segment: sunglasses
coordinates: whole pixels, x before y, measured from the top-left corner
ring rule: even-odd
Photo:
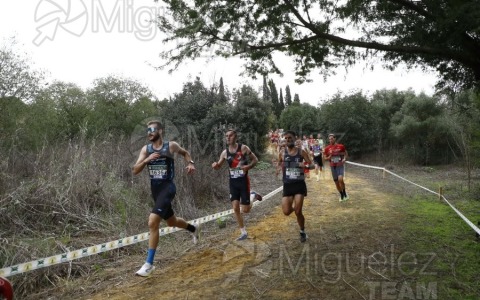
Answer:
[[[154,127],[148,127],[146,130],[147,133],[153,133],[157,131],[158,129]]]

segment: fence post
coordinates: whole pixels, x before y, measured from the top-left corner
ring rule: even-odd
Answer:
[[[443,192],[443,188],[444,187],[440,186],[439,191],[439,200],[442,200]]]

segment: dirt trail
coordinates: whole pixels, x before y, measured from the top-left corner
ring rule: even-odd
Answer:
[[[329,173],[317,183],[314,177],[307,180],[308,194],[304,204],[308,241],[302,244],[299,240],[298,226],[294,214],[288,217],[284,216],[280,209],[281,192],[253,208],[254,212],[248,218],[249,240],[234,243],[238,232],[233,221],[228,224],[229,230],[221,232],[212,224],[206,227],[200,244],[185,250],[173,261],[160,264],[154,274],[148,278],[132,276],[140,265],[138,261],[128,263],[120,272],[126,272],[119,284],[83,299],[275,299],[369,299],[378,292],[371,286],[382,280],[394,280],[397,275],[394,269],[394,257],[400,252],[399,235],[402,215],[398,211],[393,197],[377,191],[366,181],[352,173],[347,174],[346,183],[350,201],[340,203]]]

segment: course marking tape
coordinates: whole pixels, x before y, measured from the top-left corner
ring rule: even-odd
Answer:
[[[476,233],[480,235],[480,228],[479,228],[474,224],[466,217],[456,208],[442,195],[441,195],[437,192],[431,190],[418,184],[411,181],[392,172],[384,168],[380,167],[362,164],[346,161],[346,163],[353,165],[375,169],[383,170],[396,177],[429,192],[441,197],[454,211],[457,215],[469,225]]]
[[[0,277],[7,277],[46,267],[52,266],[58,264],[89,256],[116,249],[126,246],[135,244],[149,239],[149,232],[146,232],[139,234],[100,244],[44,258],[0,269]],[[208,222],[228,215],[233,214],[233,208],[225,211],[188,221],[191,224],[199,224]],[[160,236],[162,236],[182,230],[184,229],[173,227],[163,227],[159,229]],[[265,200],[270,198],[282,190],[284,187],[280,187],[264,196],[262,201],[255,201],[252,206],[260,205]]]

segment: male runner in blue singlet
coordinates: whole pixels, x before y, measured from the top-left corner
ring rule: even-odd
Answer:
[[[188,223],[183,219],[175,216],[172,207],[172,202],[176,193],[176,187],[173,181],[175,172],[174,165],[174,154],[177,153],[183,156],[187,164],[187,174],[193,174],[195,170],[194,163],[188,151],[183,148],[176,142],[163,140],[163,127],[159,121],[150,121],[147,125],[147,132],[150,143],[146,145],[142,148],[136,163],[133,167],[133,174],[139,174],[147,165],[151,183],[151,190],[154,203],[154,207],[149,216],[148,224],[149,228],[149,241],[147,258],[145,264],[135,274],[145,277],[151,275],[154,269],[153,262],[156,250],[159,240],[159,226],[161,219],[165,220],[168,226],[186,229],[192,233],[194,243],[197,243],[199,231],[197,227]]]
[[[304,197],[307,196],[307,189],[305,181],[304,166],[305,161],[306,163],[311,164],[308,152],[304,149],[301,149],[295,145],[296,133],[290,130],[285,132],[286,145],[285,150],[279,153],[278,164],[281,167],[283,175],[283,188],[282,209],[283,213],[287,216],[294,212],[297,218],[297,222],[300,228],[300,240],[303,244],[307,239],[307,236],[305,232],[305,219],[302,210]],[[277,174],[279,170],[277,167]]]

